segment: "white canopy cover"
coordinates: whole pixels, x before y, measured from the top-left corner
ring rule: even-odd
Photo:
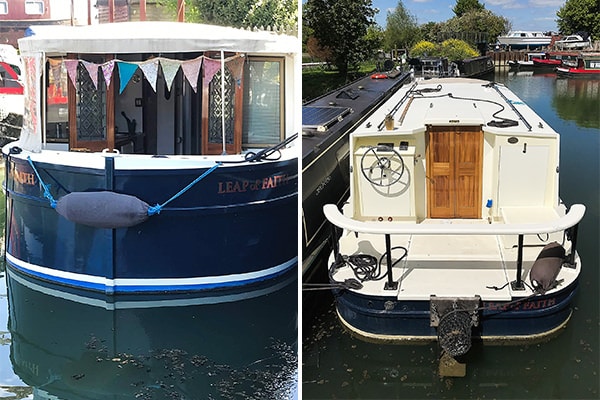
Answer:
[[[263,54],[282,54],[295,52],[297,41],[295,37],[269,32],[256,32],[228,27],[199,24],[159,21],[146,21],[142,22],[129,22],[80,26],[70,26],[52,25],[30,27],[32,35],[18,40],[21,54],[34,52],[57,53],[141,53],[211,51],[241,52]]]
[[[46,57],[61,57],[69,54],[113,54],[118,58],[120,54],[153,53],[174,53],[216,51],[241,53],[267,56],[272,55],[295,55],[300,50],[297,37],[262,31],[257,32],[228,27],[199,24],[159,21],[144,21],[91,25],[85,26],[42,25],[29,28],[29,35],[18,40],[25,71],[25,107],[23,127],[18,144],[21,148],[34,152],[40,152],[42,147],[41,130],[42,131],[39,99],[40,77],[44,69],[43,65]]]

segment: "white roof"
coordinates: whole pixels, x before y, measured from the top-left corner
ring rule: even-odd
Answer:
[[[163,53],[209,51],[220,51],[268,54],[286,54],[298,52],[300,48],[299,41],[296,37],[269,32],[256,32],[228,27],[199,24],[158,21],[146,21],[142,22],[128,22],[79,26],[48,25],[30,27],[33,35],[18,40],[21,53],[45,52],[49,53]]]

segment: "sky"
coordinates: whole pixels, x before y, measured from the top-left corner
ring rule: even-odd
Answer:
[[[511,22],[513,30],[548,31],[558,31],[556,23],[556,12],[565,4],[566,0],[479,0],[485,7],[496,15],[505,17]],[[436,22],[445,21],[455,16],[452,10],[457,0],[401,0],[409,13],[417,18],[417,24],[423,24],[431,21]],[[380,26],[385,27],[387,13],[396,7],[398,0],[372,0],[373,7],[380,10],[376,17],[376,21]]]

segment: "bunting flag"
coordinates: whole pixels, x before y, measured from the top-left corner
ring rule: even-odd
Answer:
[[[172,59],[160,58],[160,63],[163,73],[167,87],[168,91],[170,91],[172,86],[173,81],[178,71],[182,61]]]
[[[112,76],[114,71],[115,60],[111,60],[101,64],[101,68],[103,73],[107,88],[109,87],[112,80]]]
[[[56,88],[60,88],[61,84],[61,77],[62,67],[63,63],[61,59],[48,59],[49,64],[52,77],[52,82],[55,86]]]
[[[236,83],[236,88],[241,88],[241,84],[243,72],[243,69],[245,58],[243,55],[238,55],[233,57],[226,60],[226,65],[229,70],[233,76]]]
[[[64,62],[67,72],[69,78],[74,87],[76,87],[77,77],[77,69],[79,62],[79,60],[68,59],[64,61]]]
[[[119,94],[123,92],[125,88],[138,68],[138,64],[117,61],[117,65],[119,72],[120,85]]]
[[[185,61],[181,63],[181,67],[185,76],[192,88],[195,93],[197,92],[198,80],[199,73],[202,65],[203,60],[204,56],[200,56],[191,60]]]
[[[94,85],[95,89],[98,89],[98,68],[99,66],[100,65],[82,60],[81,61],[83,65],[87,71]]]
[[[221,61],[205,57],[204,59],[203,78],[206,82],[208,84],[213,78],[216,73],[220,70],[221,66]]]
[[[158,72],[159,62],[158,58],[154,58],[137,64],[142,71],[146,79],[150,84],[155,93],[156,91],[156,87]]]
[[[81,62],[89,75],[96,89],[98,89],[98,68],[101,68],[107,87],[111,84],[116,63],[119,73],[120,82],[119,95],[123,92],[139,67],[144,77],[148,81],[155,93],[157,84],[159,67],[161,68],[169,92],[180,67],[186,79],[196,94],[200,72],[203,71],[202,78],[208,83],[221,68],[221,59],[213,59],[203,56],[190,60],[180,60],[158,57],[141,62],[125,61],[114,59],[101,64],[94,63],[82,60],[65,59],[67,60],[49,59],[51,70],[56,82],[59,82],[62,65],[66,68],[70,80],[75,87],[78,79],[77,71],[78,63]],[[224,60],[226,66],[233,76],[237,84],[237,88],[240,88],[243,75],[243,68],[245,59],[244,55],[237,55]]]

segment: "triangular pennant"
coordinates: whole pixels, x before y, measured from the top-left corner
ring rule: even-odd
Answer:
[[[221,66],[221,62],[220,60],[216,60],[206,57],[204,58],[203,69],[203,79],[208,83],[210,82],[216,73],[220,70]]]
[[[68,59],[64,61],[65,67],[66,67],[68,76],[74,86],[76,86],[77,76],[77,69],[79,62],[79,60]]]
[[[94,85],[95,89],[98,89],[98,68],[99,66],[100,65],[82,60],[81,61],[83,65],[87,71]]]
[[[238,89],[241,88],[241,84],[243,72],[243,68],[245,59],[245,57],[241,55],[236,56],[226,60],[226,65],[229,70],[232,74],[236,83],[236,86]]]
[[[119,94],[121,94],[129,82],[136,71],[138,67],[136,64],[118,61],[117,60],[117,64],[119,72],[120,85]]]
[[[159,67],[158,57],[153,59],[139,63],[138,66],[142,71],[146,79],[150,84],[155,93],[156,91],[156,85],[158,73],[158,65]]]
[[[115,60],[111,60],[102,64],[101,67],[104,76],[105,82],[107,87],[109,87],[111,82],[114,69]]]
[[[184,75],[190,84],[194,92],[197,92],[197,86],[198,78],[203,59],[205,57],[201,56],[194,59],[182,62],[181,66],[183,71]]]
[[[61,59],[48,59],[49,64],[53,81],[52,82],[55,86],[56,88],[60,88],[61,84],[61,78],[62,66],[63,64]]]
[[[178,71],[181,64],[181,61],[170,59],[160,58],[160,62],[167,87],[170,92],[172,83]]]

